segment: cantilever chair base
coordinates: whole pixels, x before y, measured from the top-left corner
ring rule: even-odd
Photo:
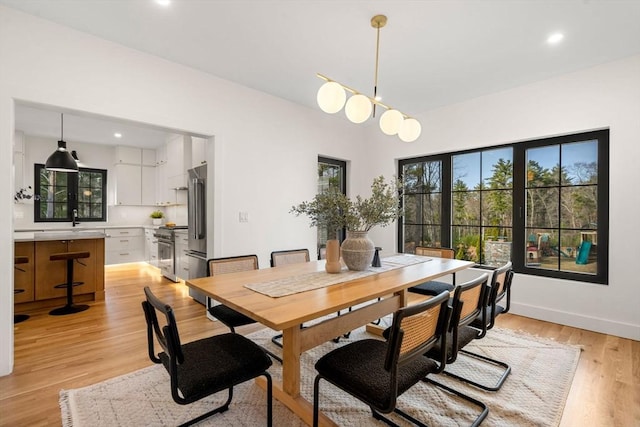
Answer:
[[[457,379],[461,381],[487,391],[498,391],[502,386],[511,372],[511,368],[508,364],[467,350],[461,349],[459,352],[467,355],[472,358],[483,361],[495,366],[499,366],[504,369],[502,374],[494,386],[485,385],[447,371],[448,370],[443,371],[443,374]]]
[[[471,427],[476,427],[480,425],[488,415],[489,411],[488,407],[482,402],[459,391],[426,377],[421,381],[431,384],[448,392],[454,394],[464,400],[481,409],[481,413],[479,414],[471,425]]]

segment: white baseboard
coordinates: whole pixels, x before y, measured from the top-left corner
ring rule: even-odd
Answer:
[[[510,313],[522,316],[587,330],[634,340],[640,341],[640,325],[629,324],[600,318],[592,317],[530,305],[511,302]]]

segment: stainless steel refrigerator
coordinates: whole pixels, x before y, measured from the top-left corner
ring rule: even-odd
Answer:
[[[186,252],[189,262],[189,279],[207,276],[207,221],[206,204],[207,182],[207,165],[204,165],[188,170],[188,251]],[[206,297],[202,294],[192,289],[189,289],[189,295],[202,304],[206,304]]]

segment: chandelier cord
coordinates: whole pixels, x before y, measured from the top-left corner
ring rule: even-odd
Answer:
[[[374,80],[374,99],[377,100],[378,73],[379,57],[380,30],[380,24],[376,25],[377,30],[376,45],[375,65]],[[376,104],[373,102],[373,107],[372,116],[375,117],[376,108]]]

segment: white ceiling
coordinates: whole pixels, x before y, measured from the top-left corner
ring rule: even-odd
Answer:
[[[315,95],[322,82],[314,75],[318,72],[369,95],[373,94],[376,31],[370,25],[371,16],[386,14],[389,22],[380,32],[380,58],[378,92],[386,103],[409,115],[640,53],[640,0],[455,0],[437,1],[369,0],[175,0],[167,7],[160,6],[153,0],[0,0],[0,3],[148,53],[156,55],[315,109]],[[558,30],[566,36],[560,44],[550,47],[545,39]]]

